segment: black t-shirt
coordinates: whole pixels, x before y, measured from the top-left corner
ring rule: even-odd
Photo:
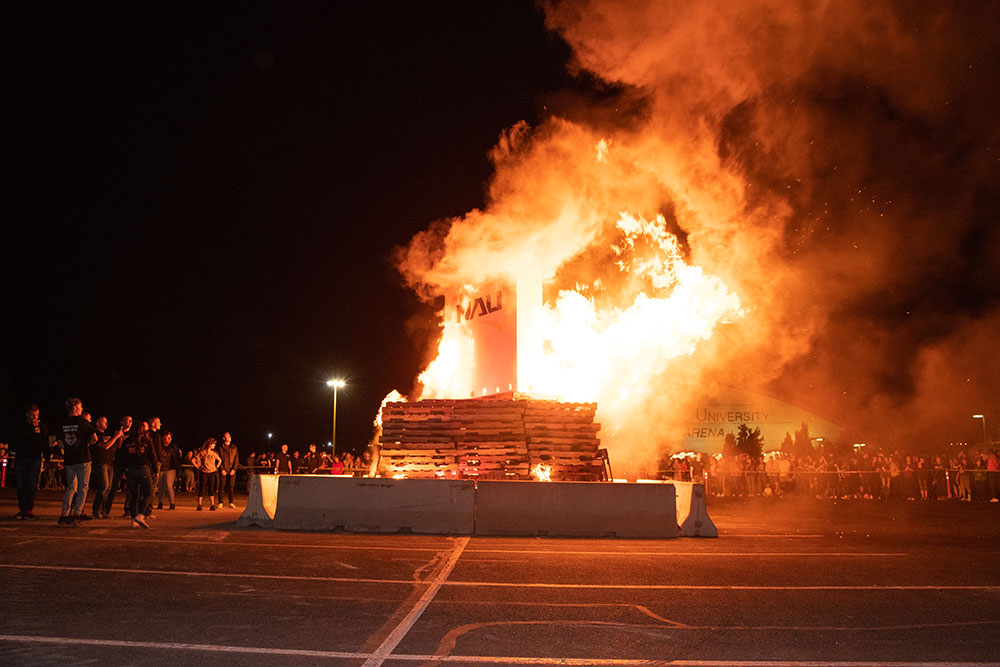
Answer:
[[[155,463],[152,440],[145,434],[140,437],[130,434],[121,445],[122,449],[122,463],[126,466],[150,466]]]
[[[48,432],[47,426],[40,422],[35,426],[23,420],[20,435],[13,443],[16,455],[22,456],[26,459],[48,457],[49,453]]]
[[[81,416],[72,416],[64,419],[60,426],[62,439],[64,443],[64,465],[72,465],[84,463],[91,461],[89,448],[91,436],[95,433],[95,427]]]

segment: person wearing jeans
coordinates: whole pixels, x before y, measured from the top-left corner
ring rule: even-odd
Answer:
[[[97,441],[95,428],[83,415],[82,402],[77,398],[71,398],[66,401],[67,416],[60,425],[61,434],[64,445],[64,466],[66,478],[66,487],[59,524],[76,525],[77,520],[84,520],[92,518],[82,513],[88,489],[91,464],[90,445]]]
[[[107,418],[102,416],[95,421],[97,429],[97,440],[91,447],[91,457],[92,475],[95,487],[95,495],[92,507],[92,515],[96,518],[107,518],[104,507],[111,484],[113,458],[117,447],[122,437],[123,430],[119,429],[114,435],[107,435]]]
[[[169,502],[169,510],[175,510],[175,495],[174,486],[177,472],[181,467],[181,454],[179,449],[172,441],[172,433],[168,430],[163,436],[159,456],[160,469],[158,475],[158,502],[157,509],[163,509],[165,495]]]

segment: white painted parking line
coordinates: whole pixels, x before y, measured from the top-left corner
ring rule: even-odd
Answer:
[[[363,667],[379,667],[391,653],[420,617],[432,600],[455,566],[468,542],[469,537],[458,539],[454,549],[445,563],[433,576],[433,580],[414,606],[366,661]]]
[[[188,544],[193,545],[230,546],[245,548],[251,547],[266,548],[275,548],[279,547],[309,549],[358,550],[437,552],[441,550],[441,546],[416,547],[372,546],[365,544],[355,544],[335,545],[256,542],[244,542],[197,540],[180,538],[174,539],[136,538],[130,534],[113,537],[107,537],[91,535],[39,535],[32,539],[59,541],[109,541],[121,543],[136,543],[169,544],[175,546]]]
[[[312,576],[280,575],[249,573],[212,572],[121,568],[21,564],[0,563],[0,568],[37,570],[81,572],[93,572],[125,574],[159,575],[201,577],[240,578],[323,582],[408,585],[420,585],[425,582],[409,579],[403,580]]]
[[[818,551],[799,552],[779,551],[637,551],[620,552],[600,551],[565,551],[540,549],[532,550],[498,549],[468,549],[466,553],[546,554],[555,554],[563,556],[701,556],[711,557],[715,556],[738,557],[751,556],[771,557],[782,556],[809,557],[889,557],[910,556],[904,552],[840,552]]]
[[[582,658],[558,658],[507,656],[485,656],[396,654],[391,656],[392,661],[423,662],[433,661],[463,663],[524,665],[568,665],[578,667],[609,665],[616,667],[873,667],[1000,667],[1000,662],[871,661],[739,660],[681,660]],[[206,644],[113,640],[107,639],[21,635],[0,635],[0,642],[121,648],[211,652],[221,653],[370,660],[376,656],[367,653]]]
[[[829,591],[890,591],[895,590],[908,591],[968,590],[983,591],[1000,591],[1000,585],[728,585],[722,584],[706,585],[658,584],[585,584],[561,583],[519,582],[450,581],[444,585],[455,587],[539,588],[546,589],[634,590],[715,590],[778,591],[816,590]]]
[[[725,590],[759,591],[1000,591],[1000,585],[781,585],[727,585],[723,584],[705,585],[673,584],[587,584],[563,583],[467,581],[441,581],[439,586],[456,587],[477,587],[610,590]],[[239,578],[348,583],[404,585],[439,585],[434,581],[421,581],[417,580],[281,575],[249,573],[213,572],[73,566],[8,563],[0,563],[0,568],[35,570],[179,576]]]

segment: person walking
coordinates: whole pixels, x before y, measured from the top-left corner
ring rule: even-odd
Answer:
[[[181,453],[178,446],[173,443],[171,431],[166,431],[162,438],[162,444],[159,450],[158,497],[157,509],[163,509],[164,500],[166,496],[170,510],[175,510],[175,491],[174,487],[176,479],[177,471],[181,469]]]
[[[216,511],[215,497],[216,493],[215,484],[217,477],[218,466],[221,462],[220,456],[215,452],[216,442],[215,438],[207,438],[202,447],[195,455],[192,461],[198,471],[197,511],[202,511],[202,498],[207,494],[211,504],[210,511]]]
[[[82,402],[77,398],[66,399],[67,417],[60,423],[60,432],[64,446],[64,467],[66,478],[66,485],[59,524],[76,526],[78,521],[89,520],[90,516],[83,514],[89,483],[91,466],[90,445],[96,442],[96,430],[92,424],[83,417]]]
[[[222,436],[222,446],[219,451],[220,460],[219,471],[221,476],[219,489],[217,493],[217,503],[221,508],[223,491],[227,492],[229,508],[235,508],[234,500],[235,480],[239,465],[237,448],[233,445],[230,433],[225,431]]]
[[[33,512],[36,492],[38,487],[40,470],[43,462],[48,465],[50,456],[47,426],[41,420],[38,405],[30,405],[26,410],[24,422],[12,443],[15,450],[14,473],[17,489],[18,513],[13,517],[18,520],[37,520],[38,518]]]
[[[122,445],[126,480],[128,488],[128,511],[131,518],[131,527],[149,528],[144,510],[152,493],[152,481],[150,472],[154,463],[154,452],[152,439],[147,429],[140,428],[137,432],[131,433],[126,437]]]

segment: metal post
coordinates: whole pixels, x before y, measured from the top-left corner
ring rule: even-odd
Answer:
[[[333,406],[332,429],[331,448],[332,446],[331,459],[335,457],[336,447],[336,426],[337,404],[338,385],[336,383],[333,385],[334,393]]]

